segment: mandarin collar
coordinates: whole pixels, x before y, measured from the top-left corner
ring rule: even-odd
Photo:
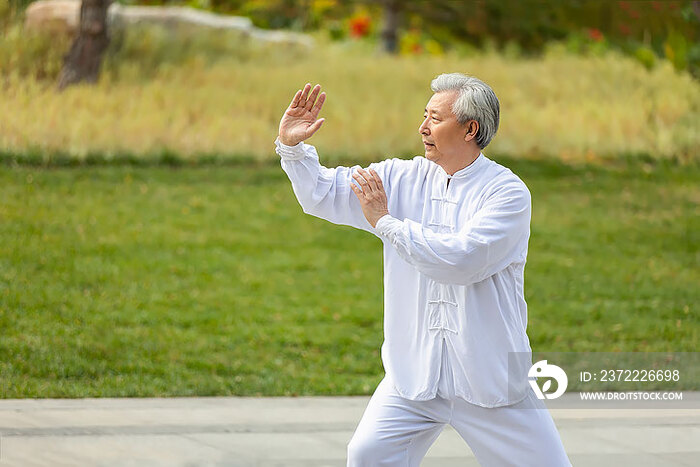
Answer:
[[[481,152],[474,161],[467,166],[459,170],[452,175],[447,174],[447,172],[442,167],[438,165],[438,170],[440,174],[446,178],[463,178],[468,176],[474,173],[482,167],[486,161],[486,157]]]

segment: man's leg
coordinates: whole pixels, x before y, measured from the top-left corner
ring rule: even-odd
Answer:
[[[495,408],[485,408],[470,404],[459,398],[455,399],[453,417],[450,423],[470,446],[480,464],[485,467],[496,466],[527,466],[550,467],[571,466],[555,425],[545,405],[530,391],[528,397],[519,403],[511,406]]]
[[[403,466],[418,467],[429,448],[435,441],[449,418],[450,401],[438,398],[427,401],[411,401],[398,396],[389,380],[385,377],[376,389],[348,446],[348,467]]]

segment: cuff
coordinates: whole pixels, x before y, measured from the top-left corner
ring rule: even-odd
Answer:
[[[300,160],[306,157],[306,153],[303,141],[293,146],[289,146],[281,143],[278,137],[275,141],[276,148],[275,150],[278,155],[283,159],[288,160]]]
[[[386,238],[390,238],[391,234],[399,230],[403,227],[403,222],[393,217],[389,214],[386,214],[379,219],[376,224],[375,229],[378,234]]]

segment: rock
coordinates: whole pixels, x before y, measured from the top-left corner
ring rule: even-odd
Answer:
[[[240,17],[219,15],[187,7],[123,6],[115,3],[110,6],[109,14],[112,20],[126,26],[133,24],[157,24],[168,27],[172,27],[184,25],[192,25],[204,27],[245,31],[252,29],[253,25],[250,19],[246,17]]]
[[[25,28],[32,30],[39,30],[57,33],[75,34],[78,28],[81,0],[42,0],[30,4],[25,11]]]
[[[125,28],[135,24],[152,24],[172,28],[185,25],[194,27],[236,30],[261,42],[297,44],[309,48],[313,46],[313,41],[308,35],[276,30],[270,31],[254,27],[249,18],[221,15],[185,7],[124,6],[113,2],[108,9],[108,23],[111,28],[118,29]],[[63,32],[74,35],[78,30],[81,0],[40,0],[29,4],[25,14],[25,28],[32,30],[48,30],[52,32]]]

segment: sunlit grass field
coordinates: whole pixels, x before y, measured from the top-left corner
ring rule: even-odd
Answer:
[[[223,48],[215,58],[193,54],[183,62],[166,61],[182,44],[164,45],[160,36],[127,40],[123,51],[108,58],[99,86],[79,86],[57,94],[53,81],[28,79],[20,74],[22,36],[17,36],[11,46],[0,48],[7,56],[1,60],[8,69],[0,73],[0,158],[45,163],[124,159],[158,160],[165,156],[178,160],[220,159],[273,160],[272,145],[281,115],[297,89],[307,82],[320,83],[329,96],[322,114],[327,120],[315,142],[331,151],[331,157],[370,161],[389,156],[407,156],[422,149],[417,132],[425,105],[430,96],[429,82],[439,73],[456,71],[472,74],[491,84],[501,101],[501,128],[489,151],[515,158],[553,158],[565,161],[594,161],[622,158],[673,159],[683,162],[699,159],[700,85],[688,75],[676,73],[667,62],[649,71],[633,59],[611,53],[601,56],[570,56],[553,45],[542,58],[509,58],[495,52],[481,52],[468,56],[449,54],[440,56],[394,57],[379,55],[373,47],[362,43],[327,43],[317,37],[317,46],[308,52],[292,48],[249,50]]]
[[[0,397],[69,397],[98,396],[369,394],[381,378],[382,306],[381,242],[370,234],[330,224],[303,214],[279,165],[230,165],[190,168],[114,166],[42,169],[23,166],[0,168]],[[700,199],[699,168],[660,164],[629,164],[612,168],[587,165],[571,166],[552,161],[497,159],[517,172],[530,187],[533,199],[533,221],[526,281],[531,343],[535,351],[697,351],[698,336]]]
[[[294,92],[306,82],[320,83],[329,96],[322,113],[327,121],[313,140],[326,164],[359,163],[423,153],[417,131],[430,93],[429,81],[441,72],[458,71],[473,74],[491,84],[501,101],[501,128],[485,153],[511,167],[526,181],[533,195],[533,223],[526,277],[530,337],[534,351],[696,351],[698,339],[700,192],[700,84],[663,62],[650,71],[631,59],[616,55],[572,56],[553,45],[541,58],[515,58],[492,52],[387,58],[367,43],[328,43],[318,36],[315,49],[255,46],[224,35],[182,39],[176,44],[159,32],[122,37],[121,49],[108,55],[100,83],[56,92],[51,75],[57,73],[65,42],[26,37],[19,26],[12,26],[0,47],[0,397],[369,394],[381,378],[382,306],[381,241],[366,233],[332,225],[302,214],[272,148],[280,118]]]

